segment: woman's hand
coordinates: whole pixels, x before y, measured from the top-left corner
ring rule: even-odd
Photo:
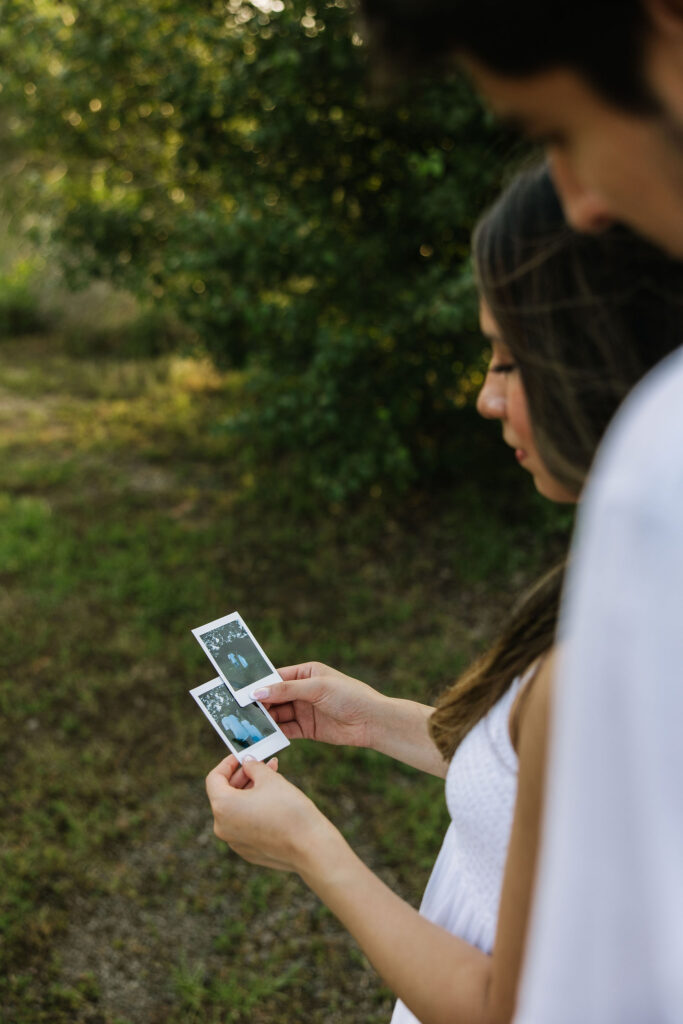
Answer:
[[[242,766],[238,761],[238,766],[230,778],[228,783],[234,788],[241,789],[253,787],[253,783],[249,776],[246,774]],[[276,756],[266,762],[267,767],[276,772],[277,772],[280,764]]]
[[[411,701],[388,697],[364,683],[318,662],[311,662],[279,669],[283,681],[253,695],[263,702],[288,738],[303,738],[373,749],[438,777],[444,777],[447,765],[429,736],[428,724],[433,708]]]
[[[318,662],[311,662],[279,669],[284,682],[273,684],[263,691],[258,691],[253,695],[263,702],[288,738],[307,738],[330,743],[365,747],[372,746],[375,729],[387,699],[366,684]]]
[[[302,792],[266,765],[254,760],[245,761],[241,768],[237,758],[230,754],[207,775],[206,787],[214,818],[214,833],[248,862],[271,868],[302,873],[313,858],[322,856],[322,846],[340,837],[335,828]],[[243,772],[251,783],[241,788],[232,784],[237,772]]]
[[[339,832],[302,792],[260,762],[246,760],[242,766],[253,785],[249,788],[234,788],[231,783],[240,762],[231,754],[207,776],[206,785],[214,816],[214,832],[245,860],[274,869],[296,872],[351,932],[390,987],[406,1002],[420,1020],[434,1024],[457,1022],[484,1024],[492,1019],[487,1010],[487,990],[490,979],[490,957],[428,921],[395,894],[360,861]]]

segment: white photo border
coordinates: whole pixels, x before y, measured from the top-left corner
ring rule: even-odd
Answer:
[[[201,695],[226,684],[222,678],[217,677],[207,682],[199,685],[188,691],[198,706],[225,744],[241,763],[247,755],[258,760],[264,760],[290,744],[288,739],[263,705],[258,701],[253,701],[249,703],[258,707],[273,728],[273,732],[259,741],[252,743],[247,749],[240,751],[232,744],[200,698]]]
[[[236,611],[196,628],[191,631],[223,681],[225,682],[241,708],[246,706],[254,701],[253,692],[261,688],[282,681],[281,677],[275,667],[267,656],[240,614]],[[219,628],[231,622],[238,622],[244,629],[271,672],[258,680],[238,688],[235,687],[211,653],[202,639],[202,635],[211,630]]]

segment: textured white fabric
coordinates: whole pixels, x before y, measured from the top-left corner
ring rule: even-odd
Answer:
[[[518,762],[509,734],[509,719],[511,708],[521,683],[518,678],[489,712],[468,734],[458,748],[449,766],[445,784],[445,794],[451,821],[423,897],[420,914],[489,954],[493,947],[504,870],[516,798]],[[390,1024],[416,1024],[417,1019],[399,999],[396,1004]]]
[[[681,1024],[683,1020],[683,350],[678,350],[641,383],[620,412],[600,452],[582,508],[562,621],[562,660],[557,680],[544,839],[530,938],[516,1024]]]

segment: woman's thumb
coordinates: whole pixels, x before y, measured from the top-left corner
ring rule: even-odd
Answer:
[[[244,772],[250,780],[256,783],[262,772],[268,771],[268,768],[261,762],[257,760],[251,755],[246,755],[242,763],[242,767]]]

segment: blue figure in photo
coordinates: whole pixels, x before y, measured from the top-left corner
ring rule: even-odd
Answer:
[[[228,716],[224,716],[221,721],[224,730],[231,733],[239,741],[243,743],[250,743],[257,742],[264,738],[263,734],[246,718],[239,719],[234,713]]]
[[[231,714],[222,718],[221,724],[226,732],[230,732],[235,738],[241,742],[248,742],[250,738],[249,730],[246,728],[243,720],[238,719],[236,715]]]
[[[233,652],[228,652],[228,659],[233,666],[237,667],[248,668],[248,661],[240,654],[236,654]]]
[[[247,729],[253,742],[257,742],[264,738],[263,735],[254,724],[250,722],[246,719],[240,719],[242,726]]]

